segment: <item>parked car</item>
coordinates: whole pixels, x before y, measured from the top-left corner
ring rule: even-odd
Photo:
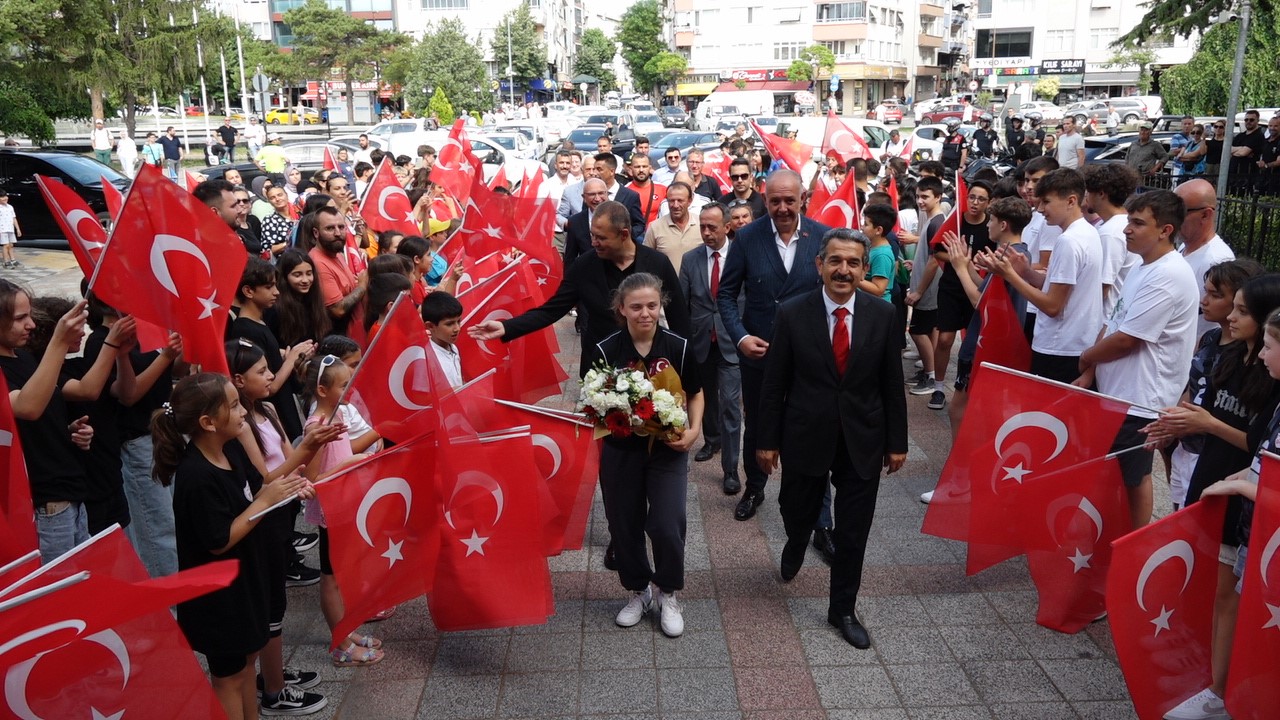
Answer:
[[[648,111],[630,111],[622,116],[622,123],[638,135],[645,135],[650,132],[663,129],[665,126],[661,118],[656,112]]]
[[[524,135],[518,132],[488,132],[481,136],[504,149],[511,156],[524,159],[533,159],[537,157],[536,148]]]
[[[936,124],[944,122],[947,118],[955,118],[963,120],[967,109],[970,113],[970,122],[975,122],[982,111],[975,106],[960,104],[945,104],[937,107],[933,110],[924,114],[921,119],[924,124]]]
[[[879,103],[873,110],[873,115],[876,120],[880,122],[896,124],[901,124],[904,116],[904,110],[896,98],[886,98]]]
[[[936,160],[940,159],[943,142],[948,133],[945,124],[927,124],[914,128],[910,139],[912,154],[921,153],[920,157],[924,159],[923,152],[929,152],[928,159]],[[973,125],[962,125],[959,130],[970,141],[977,128]]]
[[[78,194],[90,207],[104,227],[110,224],[102,189],[103,178],[123,193],[127,190],[130,181],[112,168],[83,155],[60,150],[22,150],[6,147],[0,150],[0,187],[7,193],[23,231],[19,244],[67,248],[66,238],[43,198],[35,179],[37,174],[59,180]]]
[[[202,106],[192,105],[185,108],[185,115],[193,117],[202,117],[206,114],[204,109]]]
[[[1139,139],[1137,133],[1126,133],[1114,136],[1098,136],[1085,138],[1085,155],[1087,163],[1122,163],[1126,160],[1128,148]],[[1169,147],[1171,138],[1174,133],[1170,132],[1157,135],[1153,133],[1152,139],[1162,143],[1167,151]]]
[[[924,122],[923,118],[924,114],[932,112],[942,105],[960,104],[967,98],[971,100],[973,96],[959,95],[948,96],[924,100],[918,100],[912,105],[912,110],[916,123]]]
[[[1062,108],[1050,102],[1044,101],[1034,101],[1022,103],[1019,107],[1019,112],[1025,117],[1028,113],[1035,112],[1040,113],[1043,121],[1047,123],[1055,124],[1061,121],[1064,116],[1064,112]]]
[[[1122,124],[1131,124],[1146,119],[1146,108],[1143,102],[1134,98],[1117,98],[1109,100],[1098,100],[1075,103],[1064,110],[1064,117],[1070,116],[1074,117],[1078,126],[1084,125],[1090,118],[1098,120],[1100,125],[1105,122],[1109,113],[1108,102],[1120,116]]]
[[[310,108],[274,108],[266,114],[265,122],[269,124],[321,124],[321,117],[319,112]]]
[[[665,167],[665,161],[664,156],[667,149],[674,147],[680,149],[682,157],[686,155],[689,150],[696,148],[706,151],[720,148],[721,138],[714,132],[691,131],[674,133],[665,137],[660,144],[651,144],[651,149],[649,154],[653,168]]]
[[[687,128],[690,122],[690,116],[681,106],[669,105],[661,107],[658,111],[665,127],[672,128]]]

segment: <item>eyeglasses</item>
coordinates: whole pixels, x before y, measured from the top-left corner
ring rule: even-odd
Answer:
[[[1223,124],[1215,124],[1213,127],[1216,129],[1225,129],[1225,125]]]
[[[745,180],[751,177],[751,173],[741,173],[739,174],[731,174],[730,176],[731,180]]]
[[[319,361],[319,369],[317,373],[316,384],[316,388],[319,389],[324,375],[328,367],[340,361],[340,359],[336,356],[332,354],[328,354]]]
[[[249,200],[247,199],[241,199],[237,198],[233,205],[245,205],[249,204]]]
[[[1187,208],[1185,212],[1188,213],[1197,212],[1205,210],[1210,210],[1215,208],[1212,206],[1200,206],[1202,207],[1191,208]]]

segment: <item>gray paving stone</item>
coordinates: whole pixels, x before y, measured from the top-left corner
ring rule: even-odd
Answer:
[[[536,635],[517,635],[512,638],[506,661],[506,673],[521,673],[554,671],[577,672],[581,666],[581,635],[576,633],[556,633]]]
[[[1052,702],[1048,703],[1036,703],[994,704],[990,706],[993,716],[998,720],[1075,720],[1079,717],[1071,705],[1065,702]]]
[[[539,673],[518,675],[510,674],[504,676],[499,711],[500,716],[506,718],[541,717],[563,714],[576,714],[578,705],[578,679],[573,673]]]
[[[690,713],[715,712],[739,708],[735,680],[732,670],[725,668],[678,669],[665,668],[657,670],[658,682],[659,708],[665,718],[668,713]]]
[[[873,651],[859,650],[850,646],[836,630],[825,623],[823,629],[813,629],[801,630],[799,634],[806,658],[811,666],[833,666],[880,665],[880,657]]]
[[[1002,619],[980,593],[964,593],[949,595],[924,595],[919,598],[930,618],[936,625],[978,625],[1002,623]]]
[[[419,720],[470,720],[474,718],[492,718],[496,714],[498,697],[503,678],[497,674],[454,676],[436,674],[428,679],[418,715]]]
[[[1118,667],[1112,661],[1103,659],[1084,659],[1082,660],[1041,660],[1040,664],[1067,700],[1074,701],[1127,700],[1129,696],[1122,676]]]
[[[857,605],[857,611],[861,620],[868,628],[914,626],[931,624],[931,619],[919,597],[909,595],[881,597],[859,597]],[[825,604],[821,615],[825,622]]]
[[[539,625],[522,626],[513,629],[513,635],[520,635],[571,632],[574,633],[581,633],[583,626],[584,601],[580,599],[557,599],[555,608],[555,612],[545,624]]]
[[[707,632],[687,630],[680,638],[656,638],[654,644],[656,665],[660,668],[727,667],[731,664],[725,633],[717,631]]]
[[[347,690],[339,717],[375,717],[386,720],[415,720],[424,691],[425,679],[416,680],[380,680],[375,683],[365,682],[356,682]]]
[[[934,662],[947,662],[953,659],[951,653],[938,628],[925,626],[899,628],[895,627],[870,630],[873,646],[886,665],[901,664],[914,664]]]
[[[591,671],[581,673],[579,689],[580,709],[583,714],[600,713],[651,713],[657,711],[658,703],[656,670],[644,669],[627,669],[629,670]]]
[[[1072,635],[1057,632],[1032,623],[1010,624],[1010,629],[1017,635],[1030,655],[1036,659],[1085,659],[1100,658],[1105,656],[1096,643],[1086,634],[1082,632]]]
[[[905,706],[912,708],[935,706],[951,706],[977,704],[979,699],[960,665],[953,663],[931,663],[914,665],[888,665],[887,670]]]
[[[911,720],[989,720],[992,716],[990,710],[984,706],[953,706],[949,707],[938,707],[912,708],[908,710]]]
[[[1038,593],[1033,590],[1021,591],[989,592],[985,593],[990,604],[1005,621],[1011,624],[1034,623],[1038,604]]]
[[[829,720],[910,720],[906,709],[888,708],[862,708],[860,709],[838,709],[829,711],[828,716]]]
[[[996,625],[987,625],[967,626],[942,626],[938,628],[954,656],[960,661],[1025,659],[1030,657],[1017,635],[1007,627]]]
[[[849,708],[895,708],[901,706],[901,701],[885,669],[878,666],[859,667],[814,667],[812,673],[823,707],[828,709]]]
[[[711,712],[689,713],[675,713],[665,712],[661,714],[662,720],[742,720],[743,716],[741,712],[733,711],[728,712]],[[608,716],[607,720],[613,720],[612,716]],[[646,718],[646,720],[652,720],[652,718]]]
[[[1137,720],[1138,717],[1130,701],[1123,701],[1081,702],[1072,703],[1072,706],[1079,715],[1082,720]]]
[[[616,628],[611,632],[584,634],[582,661],[584,668],[603,669],[636,668],[651,668],[655,666],[654,647],[654,632],[644,622],[633,628]]]
[[[1029,703],[1059,701],[1063,698],[1037,662],[1029,660],[1014,660],[1012,661],[970,662],[965,664],[965,669],[983,701],[989,704],[1002,703]]]
[[[433,674],[457,675],[498,673],[503,670],[511,638],[502,636],[473,636],[445,635],[438,645]]]

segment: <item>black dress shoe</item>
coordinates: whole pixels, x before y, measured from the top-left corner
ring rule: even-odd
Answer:
[[[723,490],[726,495],[735,495],[742,490],[740,481],[736,475],[726,475],[723,480]]]
[[[709,460],[717,454],[720,449],[720,445],[718,444],[705,443],[695,455],[694,460],[697,462],[703,462]]]
[[[834,563],[835,555],[835,545],[834,541],[833,530],[829,528],[819,528],[814,531],[813,540],[813,545],[820,553],[829,566]]]
[[[784,582],[789,582],[797,575],[803,564],[808,539],[801,537],[796,538],[789,538],[782,552],[780,566],[780,573]]]
[[[838,629],[845,640],[857,649],[868,649],[871,644],[868,632],[853,614],[845,615],[836,615],[829,611],[828,616],[828,623]]]
[[[615,549],[611,539],[604,554],[603,563],[606,569],[613,571],[617,571],[617,565]]]
[[[735,508],[734,516],[736,520],[743,521],[748,520],[754,516],[759,505],[763,502],[764,498],[763,492],[749,490],[743,496]]]

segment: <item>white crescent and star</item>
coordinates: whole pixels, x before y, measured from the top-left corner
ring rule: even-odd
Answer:
[[[1268,573],[1271,561],[1280,545],[1280,526],[1272,534],[1259,557],[1262,582],[1264,587],[1269,586]],[[1280,629],[1280,606],[1270,604],[1264,601],[1264,605],[1269,613],[1269,618],[1261,629],[1275,628]]]
[[[202,264],[207,273],[211,274],[211,269],[207,258],[200,248],[187,239],[169,234],[160,233],[155,236],[150,251],[150,266],[153,274],[162,287],[176,297],[181,297],[171,275],[167,262],[166,252],[179,252],[190,255]],[[211,317],[214,310],[220,307],[216,302],[216,291],[208,298],[197,298],[204,309],[198,319],[205,319]]]
[[[422,410],[429,406],[414,402],[408,397],[405,387],[406,376],[410,367],[415,364],[426,360],[426,349],[418,345],[410,345],[400,352],[391,367],[389,379],[389,391],[395,401],[402,407],[408,410]]]
[[[1081,496],[1067,496],[1050,505],[1047,515],[1047,522],[1051,536],[1055,535],[1054,528],[1055,520],[1061,510],[1069,507],[1078,510],[1088,518],[1094,527],[1094,538],[1092,550],[1101,539],[1104,525],[1103,519],[1097,508],[1088,498]],[[1073,574],[1092,567],[1091,562],[1094,552],[1086,553],[1078,546],[1067,559],[1073,564]],[[1070,501],[1076,497],[1080,499],[1073,505]],[[1059,542],[1055,536],[1055,542]]]
[[[374,544],[367,527],[368,515],[372,507],[378,500],[393,494],[400,495],[405,501],[405,513],[404,526],[407,526],[412,506],[412,489],[405,479],[397,477],[379,479],[366,492],[358,508],[356,516],[356,527],[362,539],[372,548]],[[403,560],[402,551],[404,540],[397,542],[388,539],[388,548],[381,556],[388,559],[390,569],[398,560]]]
[[[1055,449],[1044,462],[1052,461],[1064,450],[1069,439],[1069,432],[1065,424],[1058,418],[1048,413],[1037,411],[1030,411],[1016,414],[1005,421],[996,433],[994,447],[997,455],[1003,456],[1005,443],[1009,436],[1019,429],[1030,427],[1040,428],[1052,434],[1055,440]],[[1003,479],[1011,479],[1021,484],[1024,476],[1031,472],[1021,462],[1012,467],[1005,467],[1006,475]]]
[[[490,312],[482,319],[481,324],[494,320],[500,321],[513,318],[510,312],[504,309],[498,309]],[[489,349],[488,345],[488,341],[481,340],[477,340],[478,347],[485,353],[498,358],[498,354]]]
[[[379,215],[388,221],[394,222],[395,220],[385,207],[385,203],[389,198],[404,195],[407,203],[407,197],[402,189],[395,186],[386,186],[378,195],[376,206]]]
[[[21,720],[44,720],[30,708],[27,694],[29,677],[37,662],[50,651],[45,651],[21,662],[13,664],[5,674],[4,683],[5,700],[13,714]],[[132,664],[128,649],[120,636],[113,630],[107,629],[79,639],[98,644],[110,651],[121,667],[123,679],[122,690],[127,686],[131,674]],[[82,620],[70,619],[54,623],[23,633],[0,646],[0,655],[29,642],[63,630],[76,630],[77,637],[88,625]],[[91,707],[92,720],[119,720],[124,714],[123,710],[107,715]]]
[[[1185,568],[1185,575],[1179,595],[1184,591],[1191,580],[1195,563],[1194,551],[1186,540],[1174,540],[1157,549],[1143,565],[1135,585],[1136,597],[1139,606],[1142,610],[1147,611],[1144,596],[1146,585],[1152,573],[1163,563],[1174,558],[1182,560]],[[1166,608],[1162,603],[1160,613],[1149,622],[1156,626],[1155,635],[1159,634],[1161,630],[1168,630],[1170,617],[1174,611]]]
[[[531,436],[533,446],[542,448],[548,452],[551,456],[553,463],[552,469],[547,478],[549,480],[556,476],[561,466],[563,458],[561,449],[554,439],[544,434],[536,433]]]
[[[489,492],[495,501],[495,515],[490,527],[497,525],[503,515],[505,504],[504,493],[502,487],[493,477],[478,471],[469,470],[459,473],[448,507],[452,506],[453,501],[464,487],[478,487]],[[459,539],[467,548],[466,557],[476,554],[485,555],[483,547],[485,542],[490,538],[486,536],[480,536],[474,527],[469,538]],[[446,510],[444,516],[451,528],[457,529],[453,519],[451,510]]]
[[[823,214],[833,210],[838,210],[844,218],[844,227],[850,228],[854,228],[855,212],[848,202],[843,199],[833,198],[827,202],[823,209]]]
[[[97,218],[86,211],[82,209],[75,209],[66,215],[67,222],[80,244],[87,250],[99,250],[105,247],[105,242],[95,241],[90,241],[86,237],[80,230],[80,225],[87,220],[96,228],[101,232],[101,226],[98,222]]]

